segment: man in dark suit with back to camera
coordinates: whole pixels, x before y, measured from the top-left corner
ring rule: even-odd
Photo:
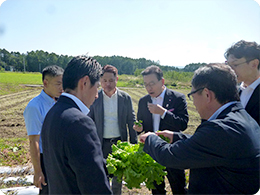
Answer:
[[[187,127],[188,119],[187,105],[185,95],[175,91],[166,88],[162,70],[157,66],[153,65],[148,67],[141,73],[143,77],[145,87],[149,95],[144,96],[139,100],[138,107],[137,120],[143,120],[141,127],[134,125],[134,129],[139,132],[150,132],[148,131],[155,132],[159,130],[165,130],[167,129],[176,132],[184,131]],[[183,169],[182,170],[174,169],[166,167],[167,173],[167,177],[169,181],[173,194],[185,194],[186,190],[185,173]],[[152,189],[152,194],[166,194],[165,187],[165,182],[159,185],[155,184],[156,189]]]
[[[230,66],[235,72],[237,74],[238,82],[241,82],[240,87],[240,97],[242,105],[245,109],[257,122],[260,126],[260,45],[255,42],[249,42],[242,40],[232,46],[225,52],[225,56],[227,60],[226,64]]]
[[[108,154],[112,152],[112,145],[117,143],[118,140],[124,141],[128,141],[128,133],[129,135],[129,141],[133,144],[137,144],[137,134],[133,127],[135,119],[135,114],[133,109],[131,97],[127,93],[123,91],[118,89],[116,86],[118,79],[118,71],[115,66],[109,65],[105,65],[102,69],[101,81],[101,85],[102,89],[98,92],[98,97],[90,108],[89,116],[92,118],[96,125],[99,138],[101,142],[104,158],[108,158]],[[112,182],[112,188],[113,194],[121,194],[122,182],[117,182],[117,177],[113,177]],[[127,131],[127,126],[128,128],[129,131]]]
[[[98,96],[99,79],[101,72],[101,66],[97,61],[89,57],[79,56],[73,58],[66,67],[63,77],[63,86],[65,93],[62,94],[55,105],[51,109],[46,116],[41,132],[43,151],[43,157],[48,178],[49,194],[111,194],[107,173],[99,139],[97,134],[96,127],[92,119],[87,116],[90,106]]]
[[[188,95],[192,100],[203,122],[198,127],[193,135],[186,135],[180,132],[174,132],[165,130],[156,134],[149,132],[140,136],[140,141],[145,143],[143,150],[159,163],[164,166],[179,169],[190,169],[189,186],[188,194],[255,194],[259,189],[259,184],[260,132],[260,128],[255,120],[248,114],[239,101],[239,96],[237,88],[237,80],[235,72],[229,66],[223,65],[210,65],[202,67],[195,71],[192,81],[192,87],[191,91]],[[171,143],[167,143],[156,135],[163,135],[171,139]]]

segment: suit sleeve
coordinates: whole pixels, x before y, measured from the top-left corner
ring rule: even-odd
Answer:
[[[152,115],[148,109],[147,104],[149,101],[150,103],[152,102],[150,96],[148,95],[146,95],[139,100],[138,107],[137,119],[143,121],[142,126],[143,124],[143,132],[153,132],[153,124]],[[139,134],[142,132],[138,133]]]
[[[133,108],[132,101],[130,96],[128,96],[127,101],[127,120],[129,132],[130,139],[130,143],[135,144],[137,143],[137,132],[133,129],[134,121],[136,120],[135,113]]]
[[[161,120],[169,126],[171,127],[171,130],[180,131],[186,130],[188,122],[189,119],[187,109],[187,104],[186,100],[185,95],[180,95],[182,96],[178,96],[175,100],[174,109],[173,111],[167,111],[165,117]]]
[[[151,156],[155,160],[162,165],[167,167],[179,169],[189,169],[211,167],[223,166],[227,164],[231,164],[236,162],[231,162],[231,159],[227,157],[235,151],[236,146],[235,139],[234,143],[230,143],[230,136],[227,136],[225,131],[221,131],[221,128],[216,127],[216,124],[214,127],[209,125],[208,127],[201,127],[197,129],[194,135],[189,138],[189,136],[181,133],[182,132],[176,133],[174,131],[174,143],[169,144],[161,139],[155,135],[149,135],[145,141],[145,145],[143,150]],[[235,131],[231,133],[236,133]]]
[[[64,145],[69,163],[74,173],[75,173],[81,194],[111,194],[111,193],[106,172],[106,168],[104,164],[102,152],[100,143],[96,132],[96,128],[93,121],[88,117],[80,117],[82,118],[75,122],[68,129],[68,130]]]

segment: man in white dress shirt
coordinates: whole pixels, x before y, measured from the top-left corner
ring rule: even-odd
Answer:
[[[174,132],[178,132],[183,131],[187,128],[188,119],[187,104],[186,100],[185,95],[176,91],[169,89],[164,85],[165,81],[163,77],[163,71],[157,66],[153,65],[148,67],[141,73],[143,77],[144,85],[148,93],[148,94],[143,97],[139,99],[138,108],[137,119],[143,121],[141,126],[134,125],[134,129],[138,132],[156,132],[159,130],[169,130]],[[172,190],[172,194],[186,194],[186,187],[185,174],[184,170],[180,170],[174,169],[167,167],[167,176]],[[165,185],[164,181],[159,185],[154,183],[156,189],[152,189],[152,194],[166,194]]]
[[[118,140],[125,141],[129,141],[134,144],[137,143],[137,134],[133,127],[135,119],[135,114],[133,109],[131,97],[127,93],[123,91],[118,89],[116,86],[118,79],[118,71],[115,66],[109,65],[105,65],[102,70],[101,81],[101,85],[102,89],[98,92],[98,97],[90,108],[89,116],[92,118],[96,125],[99,138],[101,142],[104,158],[107,158],[108,154],[112,152],[111,146],[117,143]],[[122,182],[117,182],[117,178],[113,176],[112,183],[112,188],[113,194],[121,194]],[[130,136],[128,140],[128,138],[128,134]],[[128,133],[127,129],[130,131]]]
[[[257,122],[260,126],[260,71],[259,73],[260,67],[260,45],[255,42],[249,42],[242,40],[232,46],[225,52],[225,56],[227,60],[226,63],[228,65],[234,70],[237,75],[238,82],[241,82],[240,87],[240,99],[242,105],[246,110]]]

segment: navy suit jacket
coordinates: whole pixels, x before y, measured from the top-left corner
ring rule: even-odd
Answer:
[[[43,158],[48,178],[49,194],[111,194],[104,160],[99,139],[97,134],[95,125],[92,119],[81,112],[80,110],[73,100],[65,96],[60,96],[57,102],[48,113],[43,124],[41,135],[42,136]]]
[[[120,132],[121,140],[124,141],[128,141],[128,135],[127,126],[129,130],[130,142],[134,144],[137,143],[137,134],[133,127],[135,119],[135,114],[133,109],[131,97],[125,92],[121,90],[117,89],[118,99],[118,124]],[[103,97],[103,93],[101,89],[98,94],[98,97],[92,105],[91,105],[89,114],[88,115],[92,118],[96,125],[98,135],[101,141],[101,143],[103,142],[104,126],[104,110]]]
[[[260,125],[260,83],[254,91],[247,104],[245,108],[248,113],[256,120],[259,125]]]
[[[209,121],[205,121],[198,127],[193,136],[186,135],[179,132],[174,133],[174,137],[173,144],[169,144],[164,141],[155,135],[148,136],[145,142],[144,151],[159,163],[165,166],[180,169],[190,169],[189,186],[189,194],[255,194],[259,189],[259,175],[260,139],[260,128],[256,122],[245,110],[239,102],[228,107],[220,113],[216,120]]]
[[[166,90],[164,98],[162,107],[166,108],[167,110],[166,114],[164,118],[160,120],[159,130],[166,130],[176,131],[176,132],[185,130],[187,128],[187,124],[189,119],[188,116],[186,99],[184,94],[166,88]],[[148,94],[140,99],[138,104],[138,108],[137,119],[143,121],[142,126],[143,124],[143,131],[148,132],[153,132],[153,121],[152,114],[148,109],[147,104],[148,102],[152,103],[152,100],[150,95]]]

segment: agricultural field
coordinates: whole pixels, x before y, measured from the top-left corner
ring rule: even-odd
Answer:
[[[41,74],[6,73],[0,73],[0,166],[31,165],[29,150],[29,145],[23,116],[23,112],[26,106],[31,99],[39,94],[42,89],[41,84]],[[134,110],[137,114],[137,108],[139,99],[146,94],[146,90],[142,87],[125,87],[127,84],[123,83],[119,84],[124,87],[119,87],[119,88],[127,92],[132,98]],[[200,124],[200,119],[191,101],[187,97],[188,106],[188,110],[190,118],[188,125],[188,128],[184,131],[189,134],[193,134],[195,129]],[[185,95],[190,92],[190,88],[184,87],[183,88],[173,89],[174,90],[184,93]],[[139,189],[128,190],[125,186],[124,189],[125,194],[137,194]],[[129,76],[128,80],[135,80],[134,76]]]

